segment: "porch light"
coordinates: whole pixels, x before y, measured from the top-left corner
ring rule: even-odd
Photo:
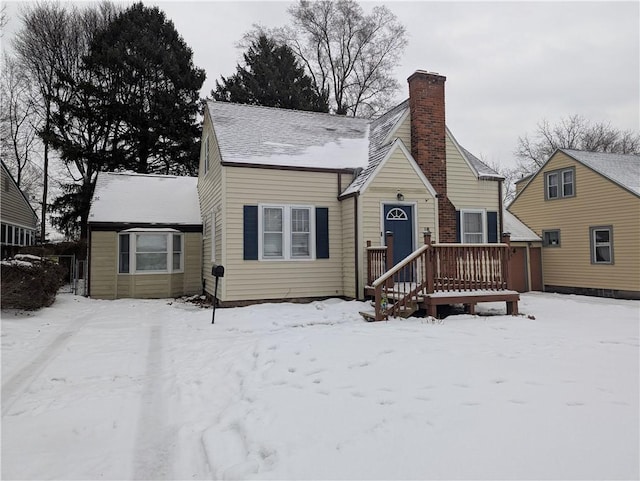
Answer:
[[[404,199],[404,195],[399,191],[398,191],[396,196],[398,201],[403,201]]]

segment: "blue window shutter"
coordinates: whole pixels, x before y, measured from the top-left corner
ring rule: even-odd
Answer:
[[[498,212],[487,212],[487,230],[488,234],[487,238],[489,243],[498,243]]]
[[[245,205],[243,208],[243,232],[244,238],[243,242],[244,260],[258,260],[258,206]]]
[[[321,259],[325,259],[329,258],[329,237],[328,214],[328,208],[324,207],[316,207],[316,258]]]
[[[456,211],[456,242],[459,243],[461,242],[461,215],[460,211]]]

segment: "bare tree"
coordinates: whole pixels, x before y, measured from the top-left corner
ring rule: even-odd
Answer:
[[[39,140],[37,136],[38,122],[34,100],[35,93],[33,84],[14,58],[5,53],[2,60],[2,71],[0,75],[0,95],[2,102],[2,106],[0,118],[0,140],[3,160],[11,172],[17,184],[24,192],[32,194],[39,183],[40,174],[34,165],[34,160],[38,154]]]
[[[393,13],[383,6],[375,6],[370,14],[366,15],[360,4],[353,0],[331,0],[313,1],[302,0],[288,9],[293,19],[293,26],[278,30],[277,34],[297,55],[314,81],[319,97],[329,98],[332,110],[338,114],[371,116],[388,105],[399,86],[393,75],[394,68],[398,65],[400,56],[407,44],[406,32]]]
[[[528,175],[537,171],[556,149],[561,148],[599,152],[603,152],[640,155],[640,133],[631,131],[622,131],[613,127],[609,123],[597,122],[592,122],[579,115],[575,115],[562,119],[553,126],[546,120],[541,121],[537,126],[532,138],[527,135],[518,139],[518,146],[515,154],[518,159],[519,171],[520,175]]]

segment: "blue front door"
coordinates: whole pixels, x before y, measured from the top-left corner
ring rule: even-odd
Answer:
[[[413,216],[413,206],[409,205],[389,204],[385,204],[383,209],[385,233],[389,231],[393,233],[393,265],[395,265],[407,256],[412,253],[414,249]],[[401,272],[397,280],[400,281],[412,281],[407,272]]]

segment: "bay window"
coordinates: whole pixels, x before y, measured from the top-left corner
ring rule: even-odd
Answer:
[[[119,235],[119,252],[118,259],[119,273],[160,273],[183,272],[183,235],[172,231],[160,231],[148,232],[125,231]]]

